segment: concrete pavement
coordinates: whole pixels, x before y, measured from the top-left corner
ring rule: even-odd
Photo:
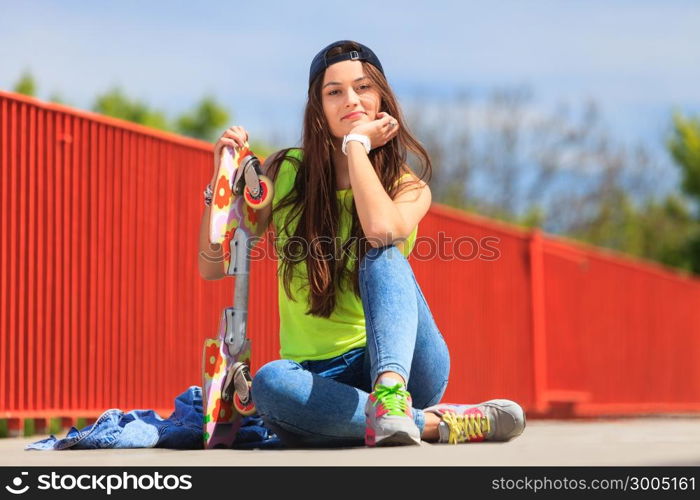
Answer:
[[[195,451],[156,449],[95,450],[57,452],[51,451],[24,451],[24,445],[47,436],[39,435],[29,438],[0,439],[0,466],[153,466],[254,465],[348,465],[352,466],[411,465],[547,466],[552,465],[577,466],[615,465],[619,466],[652,465],[700,466],[700,416],[694,417],[660,417],[574,421],[530,420],[522,436],[508,443],[479,443],[459,445],[438,445],[426,443],[420,446],[371,449],[365,447],[324,450],[199,450]]]

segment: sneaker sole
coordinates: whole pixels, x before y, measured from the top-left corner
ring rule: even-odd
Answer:
[[[416,441],[416,439],[412,436],[406,432],[397,432],[376,441],[375,446],[390,446],[413,445],[420,445],[420,440]]]

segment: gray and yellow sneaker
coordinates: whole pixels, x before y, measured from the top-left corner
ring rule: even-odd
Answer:
[[[409,393],[401,383],[391,386],[378,384],[370,395],[365,407],[366,424],[365,443],[368,446],[405,445],[419,445],[421,441],[420,436],[420,431],[414,422],[412,408],[412,400]]]
[[[507,441],[522,434],[526,425],[525,414],[521,406],[512,401],[503,399],[496,399],[473,405],[440,404],[423,409],[427,412],[431,412],[441,417],[441,421],[438,429],[440,437],[438,442],[454,444],[468,442],[491,441]]]

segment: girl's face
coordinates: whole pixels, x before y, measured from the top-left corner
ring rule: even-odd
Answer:
[[[337,138],[341,138],[350,132],[354,126],[360,123],[375,120],[380,106],[381,100],[379,92],[369,78],[364,75],[362,62],[349,60],[333,64],[326,69],[321,90],[321,99],[325,116],[330,127],[331,135]]]

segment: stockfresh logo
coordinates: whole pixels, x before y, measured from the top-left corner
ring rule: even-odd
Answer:
[[[29,485],[23,485],[23,476],[28,476],[28,472],[21,472],[21,475],[13,478],[12,482],[12,486],[8,485],[5,486],[5,489],[9,492],[16,495],[20,495],[26,493],[29,489]]]

